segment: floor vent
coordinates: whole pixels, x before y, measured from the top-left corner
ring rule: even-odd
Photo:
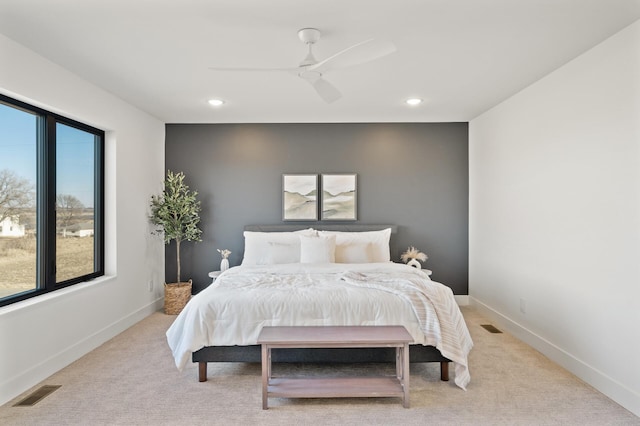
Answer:
[[[491,333],[502,333],[501,331],[494,326],[490,324],[482,324],[481,326]]]
[[[20,401],[13,405],[16,406],[32,406],[34,405],[52,393],[56,390],[62,386],[60,385],[44,385]]]

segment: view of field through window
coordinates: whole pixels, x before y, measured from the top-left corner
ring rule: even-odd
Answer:
[[[0,299],[44,286],[38,276],[38,223],[39,181],[47,178],[38,174],[38,154],[42,149],[42,118],[35,114],[0,102]],[[94,272],[94,230],[95,135],[63,124],[56,123],[56,198],[55,202],[56,278],[57,283]]]
[[[94,271],[93,243],[94,229],[94,151],[95,147],[94,135],[62,124],[57,124],[56,133],[56,162],[57,166],[56,187],[56,282],[60,282],[79,276],[85,275]]]

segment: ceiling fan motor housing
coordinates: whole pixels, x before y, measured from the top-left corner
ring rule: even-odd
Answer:
[[[320,39],[321,33],[318,29],[312,28],[303,28],[298,31],[298,36],[301,41],[306,44],[312,44],[316,42]]]
[[[303,60],[299,65],[300,67],[304,67],[316,64],[319,61],[313,56],[312,48],[313,44],[319,40],[321,35],[320,31],[314,28],[305,28],[298,31],[298,35],[301,41],[305,43],[308,47],[308,52],[306,56]]]

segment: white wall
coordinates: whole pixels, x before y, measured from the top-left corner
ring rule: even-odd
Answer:
[[[470,298],[497,322],[636,414],[640,412],[640,20],[474,120],[470,124]]]
[[[0,308],[0,405],[8,401],[156,310],[163,293],[164,247],[160,240],[150,235],[147,215],[149,195],[160,191],[164,172],[164,123],[136,109],[119,99],[0,35],[0,92],[102,129],[106,132],[106,277],[23,302]],[[150,279],[154,288],[149,290]]]

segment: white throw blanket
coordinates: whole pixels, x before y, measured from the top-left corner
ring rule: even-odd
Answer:
[[[455,374],[455,383],[465,390],[470,380],[467,362],[467,356],[472,347],[473,343],[463,318],[454,298],[450,288],[434,282],[417,276],[391,277],[387,274],[373,273],[347,272],[341,278],[349,284],[391,292],[406,300],[411,306],[420,324],[421,328],[431,345],[436,347],[443,355],[454,362]]]
[[[178,316],[167,332],[167,339],[178,368],[182,369],[190,360],[191,354],[205,346],[255,345],[262,326],[319,325],[403,325],[414,339],[414,343],[435,346],[448,358],[456,363],[456,384],[464,388],[468,382],[467,354],[473,345],[452,293],[448,287],[430,280],[426,274],[413,268],[389,262],[374,264],[296,264],[234,267],[222,273],[213,284],[193,297]],[[427,301],[420,301],[419,293],[425,293]],[[428,288],[420,292],[414,290],[416,286]],[[374,281],[368,284],[361,278],[368,278]]]

